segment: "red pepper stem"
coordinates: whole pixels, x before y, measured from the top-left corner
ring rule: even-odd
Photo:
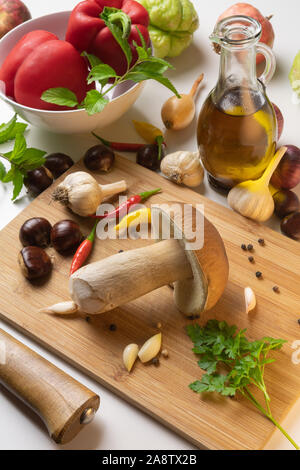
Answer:
[[[96,233],[96,229],[99,221],[97,219],[97,221],[94,226],[91,232],[87,238],[85,239],[88,240],[92,243],[94,242]]]
[[[142,201],[146,200],[147,199],[153,195],[159,193],[161,190],[161,188],[160,188],[153,190],[144,192],[139,194],[139,197],[140,195]]]

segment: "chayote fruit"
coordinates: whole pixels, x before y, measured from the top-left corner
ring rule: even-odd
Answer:
[[[149,11],[150,22],[149,31],[154,50],[154,54],[158,57],[162,58],[167,56],[172,57],[180,55],[182,51],[188,47],[192,40],[193,34],[199,26],[199,19],[194,7],[190,0],[137,0]]]
[[[300,99],[300,51],[299,51],[294,60],[289,76],[290,82],[293,89],[299,97]]]

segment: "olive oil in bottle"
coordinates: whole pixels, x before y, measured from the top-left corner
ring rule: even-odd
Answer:
[[[272,106],[268,99],[263,95],[241,87],[237,87],[226,91],[215,105],[211,92],[203,106],[199,117],[197,135],[201,160],[208,173],[223,187],[231,187],[246,180],[259,178],[267,166],[274,152],[276,137],[276,122]],[[247,104],[244,97],[247,96]]]
[[[267,97],[265,87],[272,77],[275,70],[275,60],[272,50],[259,42],[261,35],[261,26],[259,22],[252,18],[245,16],[233,16],[221,20],[216,26],[210,38],[220,48],[220,58],[219,77],[216,85],[205,101],[199,116],[197,135],[200,157],[209,177],[210,182],[215,186],[228,189],[241,182],[251,179],[258,179],[263,173],[275,152],[277,129],[275,112]],[[261,53],[265,56],[266,67],[258,81],[256,67],[256,56]]]

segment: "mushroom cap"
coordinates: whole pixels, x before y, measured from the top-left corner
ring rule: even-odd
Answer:
[[[193,272],[193,278],[174,282],[174,300],[177,307],[181,312],[187,315],[196,315],[204,311],[212,308],[218,301],[222,295],[228,282],[229,270],[229,265],[224,243],[219,233],[213,224],[207,220],[202,213],[191,205],[187,205],[179,202],[172,202],[158,206],[152,205],[151,209],[153,229],[158,241],[164,239],[163,227],[170,226],[170,236],[177,239],[184,250]]]

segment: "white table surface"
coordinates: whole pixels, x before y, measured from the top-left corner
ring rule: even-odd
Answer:
[[[1,327],[100,395],[101,399],[101,406],[93,423],[88,426],[69,444],[63,447],[55,446],[46,433],[44,427],[34,413],[3,388],[0,386],[0,449],[174,449],[194,449],[191,444],[130,405],[82,373],[5,323],[0,321]],[[299,0],[290,0],[286,2],[279,0],[256,0],[254,3],[265,15],[274,14],[272,21],[276,33],[275,50],[277,61],[277,72],[268,88],[269,97],[282,109],[286,123],[282,143],[300,145],[299,123],[300,117],[300,107],[292,104],[288,75],[294,57],[300,47],[299,30],[300,5]],[[217,78],[219,58],[212,51],[208,37],[220,13],[234,2],[230,0],[216,0],[209,2],[194,0],[200,19],[200,27],[195,35],[193,45],[179,57],[171,61],[177,69],[169,74],[180,92],[188,91],[194,79],[203,71],[205,75],[205,82],[197,100],[198,111],[209,90],[213,87]],[[135,105],[126,115],[113,125],[101,131],[101,135],[119,141],[138,141],[131,119],[144,120],[161,127],[160,112],[161,105],[171,94],[159,84],[149,82],[142,95]],[[64,152],[71,155],[74,160],[80,159],[89,147],[97,143],[90,135],[65,136],[52,134],[31,127],[26,139],[30,145],[51,152]],[[11,200],[11,187],[0,184],[0,228],[2,228],[26,206],[31,202],[26,195],[13,204]],[[72,9],[76,4],[75,0],[54,0],[43,2],[39,0],[25,0],[34,18],[53,12]],[[177,133],[168,133],[167,140],[170,151],[181,149],[196,149],[195,122],[188,130]],[[284,425],[298,443],[300,442],[300,400],[285,419]],[[289,444],[276,430],[268,447],[270,449],[291,449]],[[226,206],[225,199],[211,190],[206,182],[200,192]],[[0,107],[0,122],[7,121],[13,114],[11,109],[1,102]],[[274,228],[278,228],[278,221],[272,220],[269,224]],[[300,338],[300,329],[295,328],[295,340]],[[11,144],[2,147],[3,151],[10,148]]]

